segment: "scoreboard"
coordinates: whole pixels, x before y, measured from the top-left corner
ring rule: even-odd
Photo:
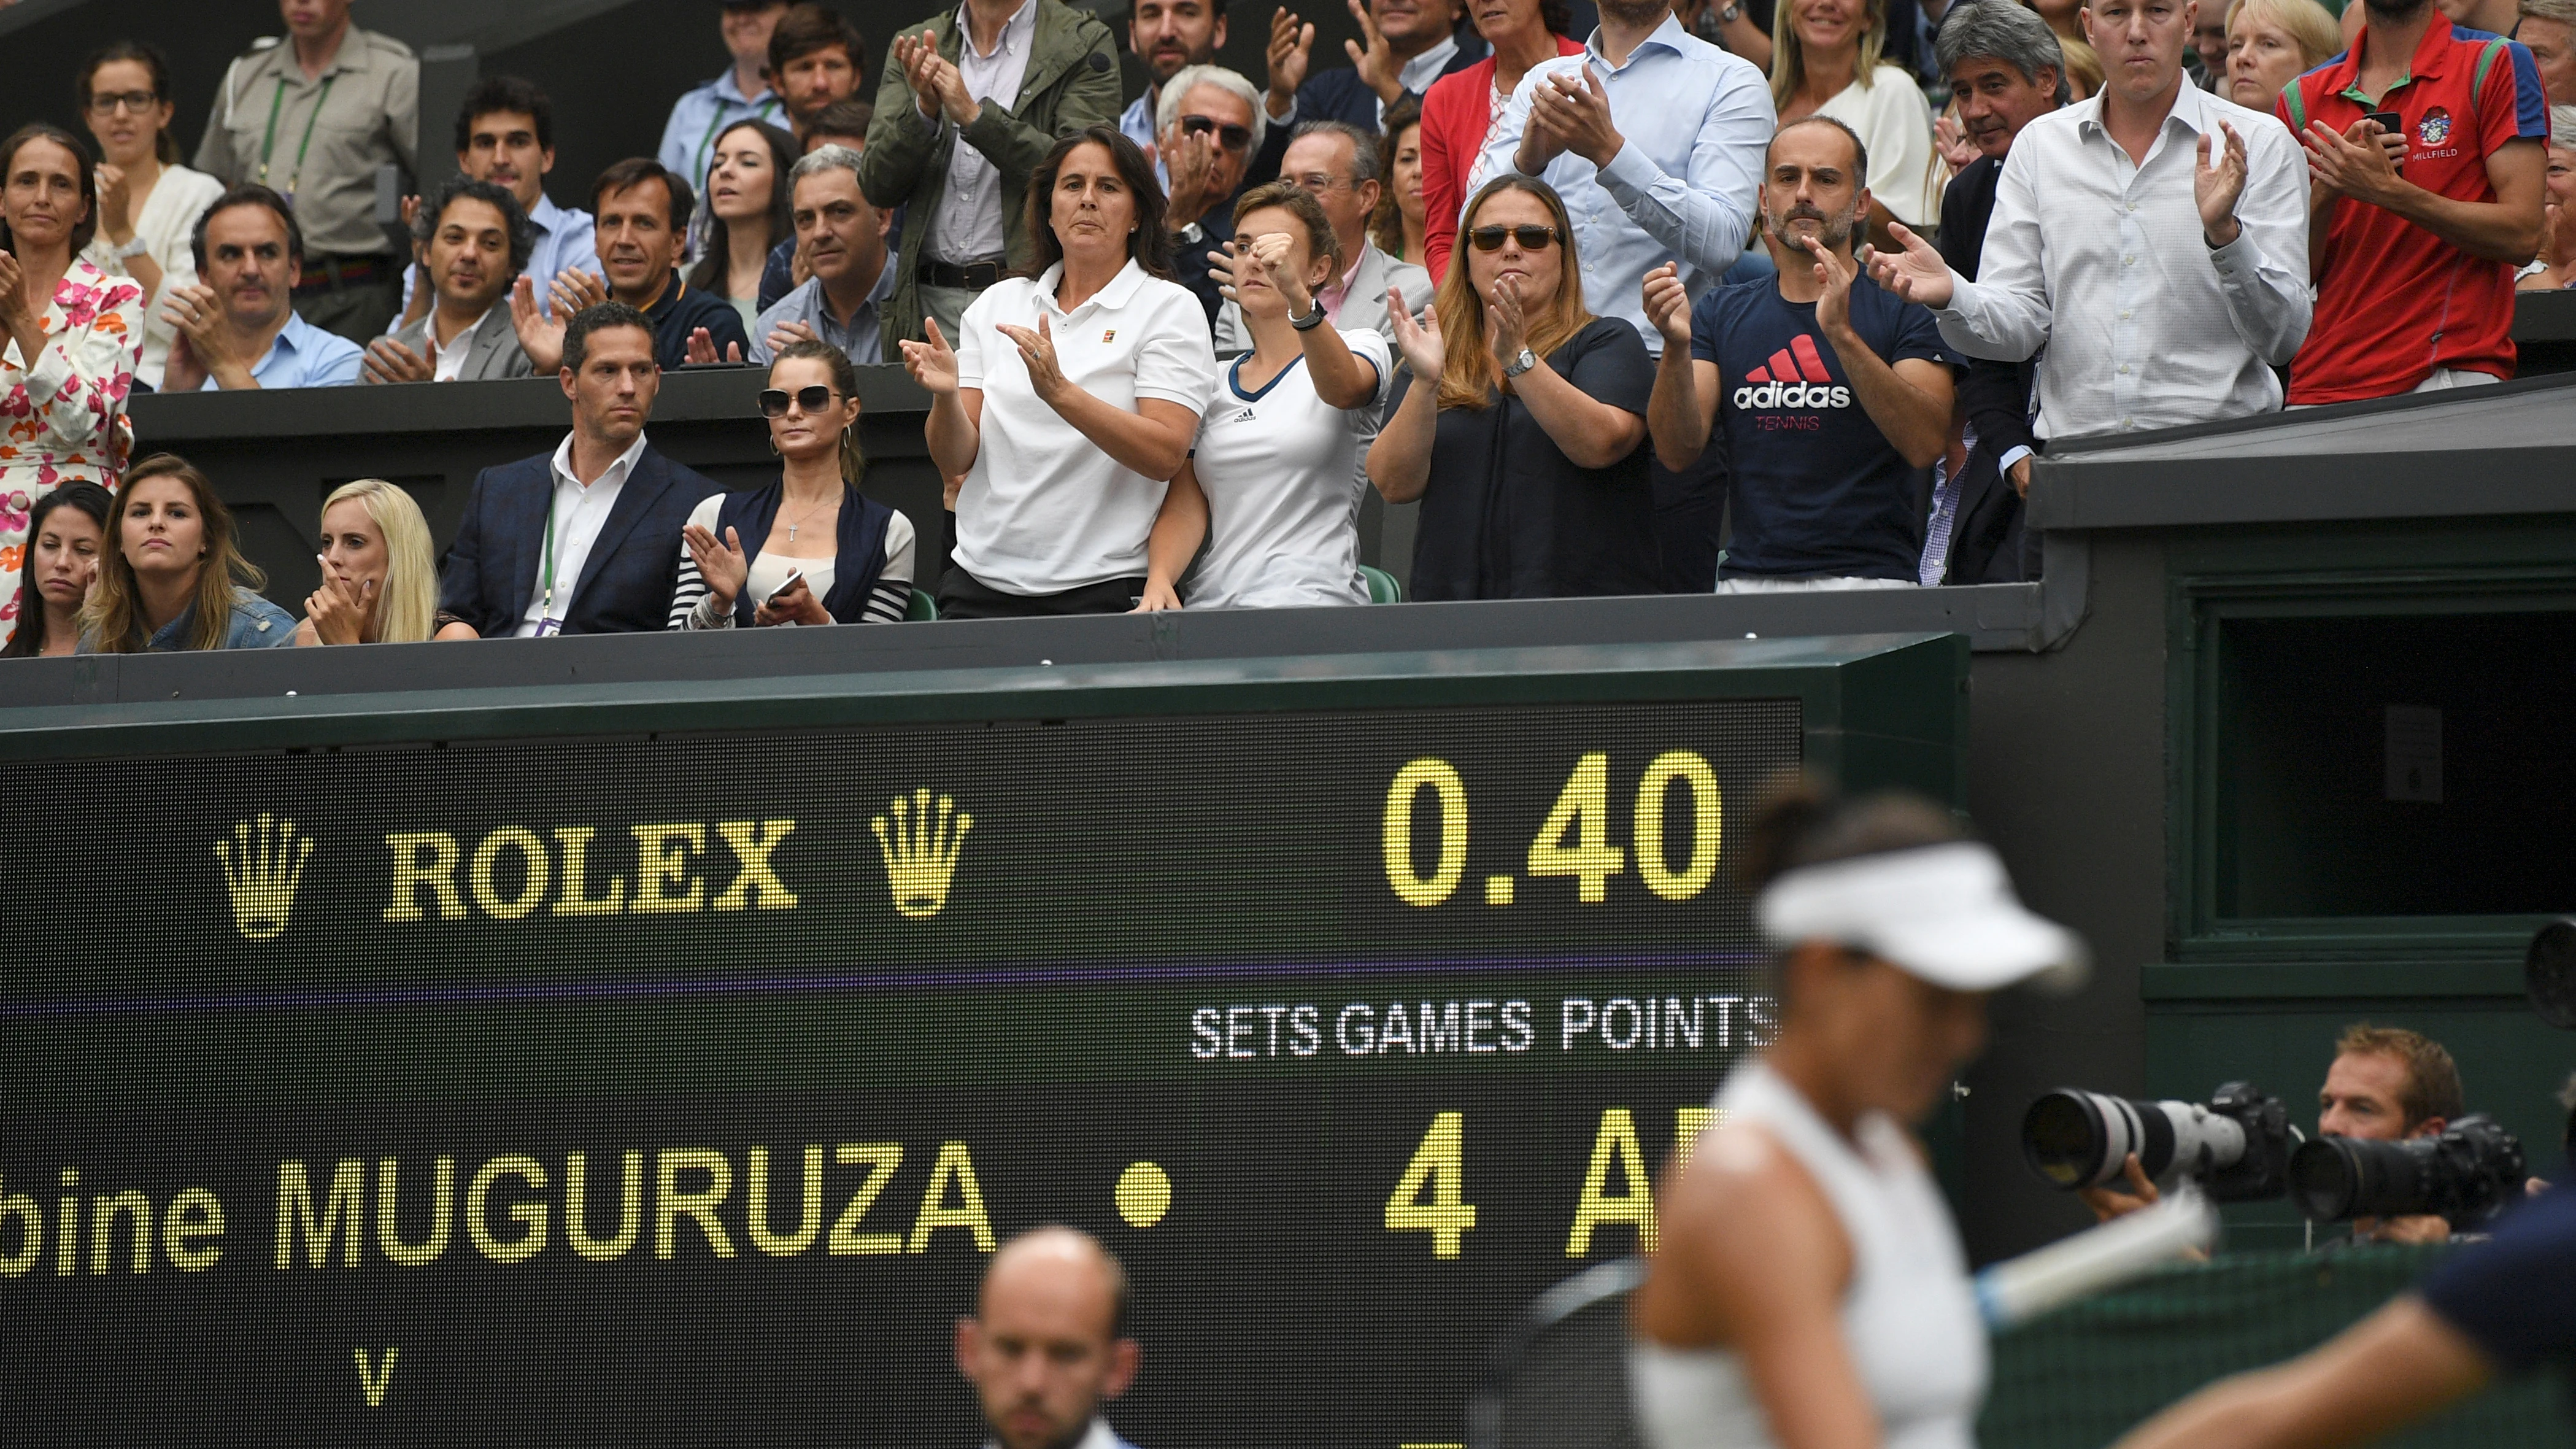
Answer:
[[[1654,1240],[1653,1178],[1702,1125],[1723,1069],[1773,1025],[1735,846],[1769,780],[1802,766],[1957,798],[1967,653],[1952,635],[1720,644],[169,705],[91,726],[0,718],[34,807],[0,851],[19,890],[0,971],[0,1404],[12,1443],[959,1444],[981,1436],[949,1345],[995,1244],[1042,1222],[1085,1227],[1128,1264],[1144,1370],[1111,1416],[1136,1443],[1451,1445],[1492,1335],[1550,1282]]]

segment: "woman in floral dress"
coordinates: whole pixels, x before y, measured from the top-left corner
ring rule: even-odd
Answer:
[[[133,443],[125,408],[144,333],[143,290],[131,278],[111,277],[78,257],[98,226],[96,188],[90,161],[74,136],[53,126],[27,125],[0,144],[0,484],[0,619],[0,643],[13,633],[22,604],[18,582],[30,510],[37,499],[65,480],[87,479],[114,490]]]

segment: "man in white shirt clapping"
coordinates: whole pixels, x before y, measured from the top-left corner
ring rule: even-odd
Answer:
[[[2110,75],[2100,95],[2033,120],[2016,140],[2005,162],[1976,282],[1952,272],[1931,245],[1899,226],[1902,253],[1879,253],[1870,264],[1878,284],[1933,309],[1945,341],[1971,356],[2018,362],[2056,339],[2040,363],[2038,438],[2138,431],[2275,411],[2283,400],[2274,367],[2288,364],[2309,330],[2307,174],[2299,145],[2276,119],[2200,91],[2181,71],[2196,8],[2189,0],[2095,0],[2081,15]]]

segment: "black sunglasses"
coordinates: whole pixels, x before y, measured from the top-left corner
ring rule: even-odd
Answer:
[[[1473,229],[1468,236],[1476,249],[1489,252],[1499,251],[1508,235],[1517,240],[1521,248],[1528,251],[1544,250],[1558,239],[1558,231],[1551,226],[1523,225],[1515,227],[1492,225]]]
[[[1184,115],[1178,120],[1184,134],[1201,135],[1213,132],[1224,149],[1230,152],[1241,152],[1247,148],[1251,139],[1251,132],[1247,127],[1230,124],[1221,124],[1214,119],[1203,115]]]
[[[809,385],[792,394],[795,404],[808,414],[820,414],[830,406],[835,396],[831,388],[824,385]],[[767,418],[779,418],[785,416],[789,409],[791,394],[782,389],[765,389],[756,396],[760,412]]]

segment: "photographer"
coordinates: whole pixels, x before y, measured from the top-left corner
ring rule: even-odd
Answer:
[[[2343,1032],[2319,1095],[2318,1136],[2387,1141],[2438,1135],[2466,1110],[2457,1067],[2445,1047],[2415,1031],[2358,1024]],[[2449,1221],[2435,1214],[2381,1219],[2358,1217],[2351,1222],[2353,1242],[2429,1243],[2446,1241],[2453,1233]],[[2124,1165],[2129,1191],[2092,1187],[2078,1194],[2103,1222],[2137,1211],[2159,1200],[2159,1192],[2131,1154]]]

